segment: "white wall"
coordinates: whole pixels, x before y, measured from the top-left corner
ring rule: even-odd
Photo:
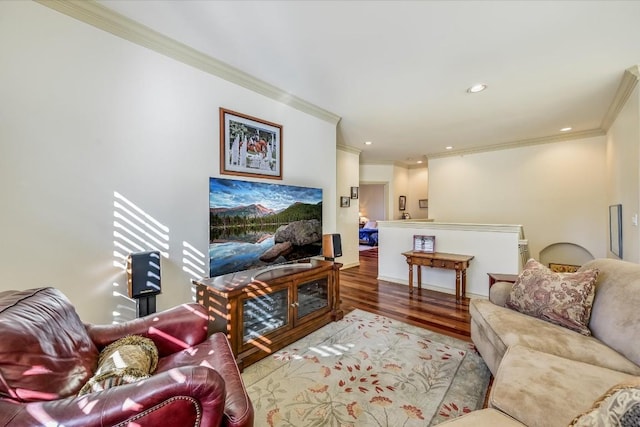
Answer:
[[[639,200],[640,186],[640,109],[639,104],[640,90],[636,87],[615,120],[607,135],[607,205],[622,204],[622,226],[623,238],[622,251],[623,259],[634,262],[640,262],[640,231],[637,225],[632,224],[632,217],[640,212]],[[616,257],[609,249],[607,244],[607,256]]]
[[[429,218],[428,213],[428,208],[419,208],[419,199],[428,199],[428,178],[429,176],[427,166],[424,167],[408,169],[408,176],[409,181],[407,191],[407,211],[411,214],[411,218],[416,219],[424,219]]]
[[[606,256],[608,213],[606,200],[605,137],[591,138],[452,157],[429,159],[429,216],[440,222],[463,222],[509,224],[522,224],[529,243],[531,256],[537,258],[540,250],[553,243],[564,242],[574,243],[584,247],[596,258]]]
[[[393,193],[395,197],[392,196],[393,210],[390,216],[393,219],[402,219],[403,212],[408,212],[408,210],[400,211],[399,206],[399,196],[405,196],[406,200],[405,208],[408,207],[409,199],[408,200],[409,184],[409,173],[407,168],[397,166],[393,166],[393,179],[390,185]]]
[[[337,232],[341,234],[343,256],[336,259],[336,261],[342,263],[344,268],[359,265],[358,232],[359,217],[358,212],[359,208],[358,199],[350,199],[350,206],[343,208],[339,207],[337,213]],[[351,187],[359,187],[359,154],[348,150],[338,149],[336,158],[337,168],[337,203],[341,196],[351,197]]]
[[[163,294],[158,297],[158,310],[192,299],[191,276],[208,273],[208,177],[219,175],[219,107],[224,107],[283,125],[283,181],[287,184],[324,188],[324,231],[336,230],[336,126],[102,31],[33,2],[0,2],[0,147],[0,192],[3,200],[0,290],[21,289],[51,285],[59,288],[74,302],[82,319],[91,322],[111,322],[113,310],[123,313],[119,318],[132,318],[132,301],[112,295],[115,284],[126,287],[121,257],[128,243],[114,234],[124,230],[115,226],[114,211],[129,210],[141,220],[142,230],[125,225],[151,244],[164,243],[167,257],[162,260]],[[152,229],[161,230],[159,238]]]

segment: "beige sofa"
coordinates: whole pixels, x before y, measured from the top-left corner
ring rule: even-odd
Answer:
[[[598,259],[585,264],[581,269],[595,268],[599,270],[592,310],[588,325],[592,335],[588,336],[515,311],[505,306],[513,283],[497,283],[491,288],[489,300],[472,300],[470,304],[471,324],[471,338],[494,376],[487,408],[445,423],[456,427],[473,426],[567,426],[577,416],[590,410],[596,400],[616,384],[639,380],[640,372],[640,265],[612,259]]]

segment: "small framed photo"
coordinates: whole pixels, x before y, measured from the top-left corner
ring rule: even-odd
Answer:
[[[435,236],[429,235],[413,235],[413,251],[417,252],[434,253],[435,251]]]
[[[240,113],[220,108],[220,174],[256,177],[276,179],[282,179],[282,126]]]
[[[580,267],[579,265],[566,264],[554,263],[549,263],[548,265],[549,269],[553,272],[562,273],[573,273],[577,271]]]
[[[341,196],[340,199],[340,207],[344,208],[346,207],[350,207],[350,197],[346,196]]]
[[[428,208],[428,199],[419,199],[419,208]]]
[[[359,187],[351,187],[351,199],[358,199],[359,193]]]
[[[399,196],[399,210],[404,211],[406,208],[406,196]]]

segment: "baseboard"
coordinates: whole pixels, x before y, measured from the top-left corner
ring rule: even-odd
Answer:
[[[455,289],[444,288],[436,286],[423,283],[421,286],[421,288],[448,294],[455,295]],[[407,286],[409,286],[408,281],[399,280],[395,278],[386,277],[378,276],[376,280],[382,280]],[[483,299],[488,299],[488,296],[466,292],[466,298]],[[414,288],[418,287],[414,284]]]

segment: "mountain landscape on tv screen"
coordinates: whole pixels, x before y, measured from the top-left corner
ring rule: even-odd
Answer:
[[[287,185],[216,178],[210,178],[209,235],[209,251],[210,277],[308,258],[319,255],[322,249],[322,189]]]

